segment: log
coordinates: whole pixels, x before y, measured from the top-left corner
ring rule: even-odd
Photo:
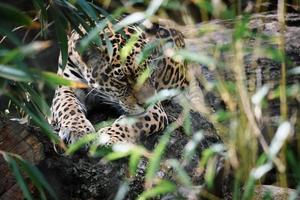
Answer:
[[[32,163],[37,164],[44,159],[43,145],[33,133],[35,131],[30,131],[27,126],[19,124],[20,123],[5,120],[1,119],[0,122],[0,133],[1,131],[0,140],[0,149],[4,151],[14,153],[19,155],[23,158],[27,160]],[[0,172],[1,176],[0,181],[0,199],[23,199],[23,195],[11,173],[3,157],[0,157]]]
[[[125,180],[129,182],[129,191],[126,199],[135,199],[144,189],[144,177],[147,163],[147,159],[142,159],[139,165],[136,176],[128,178],[128,166],[127,159],[123,159],[115,162],[107,163],[100,162],[100,158],[92,158],[87,156],[86,152],[82,151],[72,156],[67,156],[57,153],[53,147],[53,145],[41,132],[38,128],[20,124],[16,122],[2,119],[1,124],[1,141],[0,149],[21,155],[23,158],[35,163],[53,188],[60,199],[112,199],[117,192],[119,187]],[[185,166],[196,185],[203,183],[203,178],[201,174],[194,173],[199,161],[198,160],[202,151],[213,144],[221,143],[220,139],[212,125],[202,116],[198,113],[191,111],[192,131],[204,130],[204,139],[200,142],[197,153],[193,157],[192,161]],[[21,192],[16,186],[14,178],[9,171],[4,160],[0,159],[0,172],[6,176],[0,178],[0,184],[6,187],[1,188],[0,199],[23,199]],[[183,150],[190,137],[183,133],[183,129],[178,129],[173,132],[169,143],[165,153],[166,158],[174,158],[181,159]],[[169,101],[164,103],[167,112],[171,122],[175,120],[183,109],[175,102]],[[156,146],[161,134],[156,134],[142,141],[142,144],[152,150]],[[172,173],[160,170],[160,176],[165,178],[172,179]]]

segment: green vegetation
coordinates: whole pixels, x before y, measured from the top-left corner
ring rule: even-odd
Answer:
[[[287,85],[288,74],[299,74],[299,67],[289,65],[290,59],[285,54],[285,39],[282,34],[275,37],[254,32],[248,25],[252,13],[263,11],[263,6],[257,1],[251,12],[246,10],[239,0],[229,6],[220,1],[219,5],[207,0],[184,1],[178,0],[163,1],[159,0],[145,1],[127,0],[125,6],[120,6],[114,1],[106,0],[99,3],[82,0],[29,0],[35,6],[29,10],[22,11],[22,8],[0,2],[0,100],[6,103],[7,108],[1,108],[0,114],[12,116],[3,110],[13,112],[14,117],[29,119],[28,123],[39,126],[49,138],[66,150],[66,154],[72,154],[81,147],[91,142],[96,136],[92,134],[67,147],[61,142],[48,123],[46,119],[50,112],[49,108],[50,102],[46,91],[54,92],[55,85],[64,85],[75,87],[87,87],[84,84],[63,79],[52,72],[45,70],[45,65],[38,68],[30,66],[28,61],[53,44],[49,36],[54,33],[61,52],[63,66],[67,60],[67,33],[73,29],[81,33],[78,28],[80,23],[87,32],[80,44],[80,51],[84,51],[89,45],[102,43],[97,36],[108,23],[112,23],[112,28],[117,31],[123,26],[133,24],[142,19],[149,19],[153,21],[170,16],[176,12],[183,23],[195,23],[199,17],[203,22],[212,19],[224,19],[233,20],[234,28],[231,44],[217,44],[211,56],[199,52],[195,53],[185,49],[174,53],[175,57],[179,57],[194,65],[205,65],[216,74],[216,80],[210,83],[195,77],[206,90],[212,92],[222,99],[226,109],[220,109],[213,112],[207,108],[199,107],[195,108],[206,116],[216,128],[224,143],[212,146],[204,151],[199,159],[199,169],[204,175],[205,183],[209,189],[214,188],[215,168],[218,156],[224,156],[226,168],[232,170],[233,185],[232,189],[233,199],[252,199],[254,186],[260,183],[273,170],[277,177],[277,185],[285,188],[291,185],[297,189],[297,193],[289,199],[296,199],[300,192],[300,144],[298,115],[299,108],[292,112],[288,112],[288,103],[293,100],[299,104],[299,82]],[[180,126],[174,122],[168,126],[155,149],[151,151],[139,145],[116,145],[111,148],[99,148],[93,143],[89,150],[89,155],[101,158],[110,162],[128,156],[129,175],[134,177],[140,158],[150,158],[145,177],[145,190],[137,199],[146,199],[173,192],[180,186],[192,188],[193,182],[181,164],[190,161],[203,135],[202,131],[191,134],[191,121],[189,113],[191,108],[187,102],[182,100],[184,131],[191,137],[187,145],[182,160],[164,159],[164,152],[172,131]],[[26,199],[34,199],[21,174],[26,174],[38,190],[41,199],[53,198],[57,199],[56,195],[37,168],[19,156],[0,150],[0,152],[12,171]],[[245,55],[249,53],[266,57],[281,64],[281,78],[278,85],[273,88],[267,83],[251,91],[245,81],[246,77]],[[270,100],[279,101],[280,117],[272,124],[265,124],[262,132],[262,122],[270,115],[266,113]],[[168,180],[162,180],[155,176],[161,166],[172,166],[178,180],[176,184]],[[280,33],[284,33],[285,1],[278,1],[277,10]],[[150,104],[178,93],[172,90],[167,93],[160,93],[148,100]],[[35,34],[33,41],[25,42],[17,33],[19,29],[27,33],[34,30]],[[122,57],[126,56],[136,41],[136,36],[131,38],[121,51]],[[199,37],[216,30],[221,27],[202,27],[196,31]],[[128,189],[126,181],[120,188],[115,199],[122,199]],[[149,54],[150,45],[138,59],[140,63]],[[138,84],[142,83],[151,72],[147,69],[142,75]],[[258,45],[248,46],[249,38],[255,38]],[[225,80],[224,75],[226,71],[232,74],[232,80]],[[112,44],[106,40],[108,52],[112,52]],[[114,20],[126,13],[130,14],[120,21]],[[210,199],[216,199],[212,194],[201,194]],[[234,55],[229,59],[223,59],[222,54]],[[295,1],[290,4],[300,7],[299,1]],[[100,128],[110,123],[101,122]],[[104,20],[99,17],[100,14],[108,17]],[[195,9],[189,10],[189,5],[193,5]],[[200,16],[194,17],[193,12]],[[273,45],[264,45],[268,42]],[[268,142],[266,135],[270,138]],[[269,198],[267,193],[265,199]]]

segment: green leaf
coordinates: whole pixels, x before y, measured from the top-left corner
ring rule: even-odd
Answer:
[[[121,61],[124,62],[130,53],[131,53],[134,46],[137,41],[138,41],[140,33],[136,33],[132,35],[131,36],[128,41],[127,41],[125,46],[120,50],[120,53]]]
[[[227,111],[222,110],[218,110],[217,112],[213,114],[213,118],[214,117],[216,121],[220,122],[224,122],[231,119],[231,114],[233,114]]]
[[[112,125],[116,119],[108,119],[110,120],[106,120],[94,125],[96,131],[100,130],[102,128]]]
[[[67,155],[71,155],[73,154],[81,148],[84,147],[84,146],[89,144],[97,138],[97,134],[96,134],[90,133],[92,134],[88,134],[82,137],[77,141],[74,143],[70,145],[69,146],[66,152]]]
[[[165,0],[152,0],[146,11],[146,16],[149,17],[155,14],[155,13],[159,8],[163,2]]]
[[[68,41],[66,32],[67,26],[67,22],[64,16],[63,16],[58,12],[56,12],[53,8],[52,10],[52,15],[54,19],[55,25],[56,34],[58,41],[58,43],[60,47],[62,59],[62,68],[64,68],[67,62],[68,54]]]
[[[299,75],[300,73],[300,66],[298,66],[293,68],[289,70],[288,69],[288,74],[295,75]]]
[[[186,8],[182,7],[182,5],[180,1],[165,1],[162,5],[163,8],[165,9],[177,11],[177,12],[184,9]]]
[[[125,198],[127,191],[128,193],[129,188],[129,184],[126,182],[123,183],[119,186],[118,191],[114,199],[115,200],[123,200]]]
[[[293,131],[293,127],[291,123],[289,121],[285,121],[281,123],[272,139],[271,143],[269,147],[269,151],[267,156],[272,159],[273,158],[280,152],[280,150],[284,145],[286,140],[291,136]]]
[[[236,23],[235,24],[234,32],[233,34],[233,38],[236,40],[240,39],[246,36],[249,36],[250,32],[248,27],[249,17],[248,15],[243,15],[241,19]]]
[[[48,183],[43,175],[38,169],[38,168],[33,165],[27,161],[18,157],[16,157],[16,159],[19,164],[26,173],[28,175],[40,192],[40,193],[44,195],[43,188],[45,188],[48,192],[54,199],[58,199],[54,191]]]
[[[109,146],[100,146],[99,148],[99,144],[95,143],[92,143],[89,150],[89,155],[93,157],[103,157],[107,155],[112,152],[112,148]]]
[[[204,177],[205,181],[206,184],[209,189],[212,189],[214,185],[215,175],[217,169],[216,168],[217,162],[216,164],[217,160],[215,156],[214,158],[209,159],[207,163],[206,169]]]
[[[10,5],[2,3],[0,3],[0,21],[2,25],[5,24],[9,25],[7,24],[21,25],[30,26],[32,22],[31,18],[18,9]]]
[[[224,146],[221,144],[215,144],[209,147],[209,148],[204,150],[202,153],[201,159],[199,165],[201,166],[199,167],[204,167],[206,165],[210,158],[211,158],[218,153],[222,152],[223,150],[224,152]]]
[[[60,76],[55,73],[51,72],[43,72],[41,73],[42,77],[42,80],[44,80],[50,84],[53,85],[61,85],[68,86],[74,88],[86,88],[89,86],[85,83],[69,80]]]
[[[33,0],[33,3],[36,8],[36,9],[40,11],[40,14],[38,15],[40,23],[41,23],[41,27],[40,32],[41,30],[41,36],[44,37],[46,36],[46,32],[48,31],[47,25],[48,15],[46,8],[46,2],[45,2],[42,0]]]
[[[130,155],[130,151],[126,152],[114,152],[110,153],[104,157],[105,160],[110,161],[116,160],[126,157]]]
[[[204,10],[201,12],[205,12],[212,13],[213,9],[213,6],[211,2],[209,1],[197,1],[196,3],[198,7],[202,10]]]
[[[7,39],[9,39],[12,43],[13,44],[16,46],[20,46],[21,45],[21,41],[19,37],[13,32],[4,27],[1,27],[0,25],[0,35],[4,35],[2,36],[7,38],[4,41]]]
[[[136,64],[140,64],[146,60],[146,59],[150,57],[153,52],[153,50],[159,46],[160,42],[159,40],[149,43],[147,43],[144,48],[143,48],[141,53],[138,54],[135,60]]]
[[[242,197],[242,200],[248,200],[252,199],[254,193],[254,189],[256,181],[254,177],[250,176],[246,183],[244,189],[245,187],[245,190]]]
[[[98,12],[96,13],[100,13],[100,17],[101,15],[104,16],[111,21],[115,19],[116,18],[118,18],[116,17],[121,15],[119,15],[115,16],[115,18],[110,15],[106,10],[101,7],[96,5],[96,4],[91,3],[90,5]],[[116,10],[123,9],[124,9],[124,7],[120,7],[122,8],[115,8],[117,9],[112,12],[115,12]]]
[[[88,15],[92,20],[93,18],[93,21],[97,21],[97,17],[98,18],[96,13],[94,9],[89,4],[86,0],[76,0],[76,2],[79,6],[84,12],[84,14]]]
[[[106,32],[105,31],[104,36],[105,40],[108,54],[110,59],[112,59],[113,53],[113,46],[110,40],[109,39],[109,38]]]
[[[185,60],[194,62],[207,66],[215,66],[217,63],[213,58],[208,56],[201,53],[189,52],[191,51],[184,50],[180,50],[174,55],[182,56]]]
[[[61,85],[68,86],[74,88],[87,88],[88,86],[86,83],[78,82],[66,79],[52,72],[41,72],[33,68],[27,68],[21,69],[11,66],[5,65],[1,65],[0,63],[0,77],[2,77],[9,80],[25,82],[44,81],[45,81],[51,85]]]
[[[141,12],[137,12],[133,13],[127,16],[115,25],[113,26],[113,30],[118,31],[124,27],[125,27],[132,24],[137,23],[137,22],[145,19],[146,17],[145,13]]]
[[[5,65],[0,65],[0,77],[4,77],[3,78],[15,81],[20,81],[27,82],[32,81],[32,77],[27,73],[23,70],[13,67]]]
[[[153,70],[149,67],[147,67],[137,78],[136,83],[134,87],[137,91],[138,90],[142,87],[143,87],[144,84],[146,80],[150,77],[151,77],[152,71]]]
[[[294,155],[295,151],[294,153],[289,147],[286,152],[286,156],[287,160],[289,166],[291,166],[291,169],[298,183],[300,183],[300,164],[297,158],[298,157]]]
[[[91,42],[95,42],[98,45],[102,45],[102,41],[100,40],[99,33],[104,29],[108,22],[108,21],[109,20],[105,19],[96,24],[96,25],[93,29],[89,31],[89,33],[85,36],[83,38],[80,42],[80,46],[79,51],[82,53]]]
[[[153,154],[150,159],[149,162],[145,177],[146,181],[146,183],[151,183],[154,177],[160,166],[160,162],[163,155],[165,149],[169,141],[171,133],[174,129],[174,124],[170,124],[166,129],[164,134],[160,139],[160,141],[156,148],[154,150]]]
[[[159,196],[160,195],[161,195],[172,192],[176,190],[176,186],[172,183],[168,181],[162,180],[154,187],[143,192],[138,198],[138,200],[144,200]]]
[[[189,162],[192,158],[198,145],[203,138],[204,138],[203,133],[203,131],[199,131],[195,133],[194,133],[191,140],[186,144],[183,152],[184,160],[185,162]]]
[[[16,180],[22,191],[24,196],[27,200],[31,200],[33,199],[30,193],[27,185],[24,180],[18,167],[17,163],[8,153],[0,151],[0,154],[1,152],[3,156],[5,161],[8,163],[11,170],[16,179]]]
[[[1,57],[0,63],[5,64],[6,64],[11,61],[17,62],[15,61],[18,60],[23,60],[26,56],[37,53],[49,47],[51,43],[48,41],[35,41],[23,46],[17,48],[9,51],[2,59]]]
[[[146,104],[147,106],[151,106],[157,103],[157,102],[172,98],[173,97],[179,95],[181,91],[177,89],[162,89],[164,90],[160,90],[158,93],[151,97],[147,99]]]
[[[134,176],[136,172],[138,166],[142,153],[143,152],[139,152],[141,151],[137,148],[138,149],[133,149],[130,156],[129,165],[129,170],[131,175]]]
[[[41,117],[50,116],[50,108],[47,103],[45,99],[40,96],[32,87],[32,86],[26,83],[19,83],[18,85],[25,91],[29,93],[29,97],[31,101],[34,105],[36,109],[37,110],[41,112]]]
[[[179,164],[179,161],[175,159],[170,159],[169,161],[168,159],[168,164],[169,164],[175,169],[176,175],[181,183],[185,186],[190,187],[188,186],[192,186],[191,178],[189,176],[182,166],[180,162]]]
[[[135,147],[133,144],[127,143],[116,143],[118,144],[114,144],[112,147],[113,152],[111,153],[110,153],[104,157],[104,160],[111,161],[119,159],[126,157],[130,155],[132,151]]]
[[[192,133],[192,123],[190,114],[189,109],[184,108],[185,112],[184,113],[184,120],[183,125],[184,133],[188,135],[191,135]],[[185,107],[187,107],[186,105]]]
[[[77,31],[76,32],[82,36],[85,35],[82,32],[81,28],[80,30],[79,28],[80,24],[86,31],[89,31],[91,26],[87,23],[86,18],[85,20],[79,12],[78,14],[78,10],[70,9],[70,12],[64,12],[64,16],[68,19],[71,24],[73,29]]]
[[[6,94],[17,106],[21,108],[31,117],[32,121],[42,129],[43,133],[45,133],[48,137],[50,139],[54,142],[56,143],[60,142],[60,140],[57,135],[56,135],[52,129],[52,128],[47,121],[43,118],[40,118],[42,117],[36,115],[35,112],[30,109],[29,106],[27,106],[26,102],[21,102],[9,93],[6,93]]]
[[[300,194],[300,184],[298,181],[298,184],[296,188],[296,191],[291,193],[290,197],[289,195],[289,200],[298,200],[298,198]]]

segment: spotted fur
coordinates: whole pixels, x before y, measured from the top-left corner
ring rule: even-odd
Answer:
[[[90,45],[82,54],[78,50],[82,38],[77,32],[73,31],[68,39],[68,60],[65,69],[59,68],[58,74],[68,79],[86,83],[90,87],[87,89],[76,89],[64,86],[60,86],[56,90],[51,109],[52,113],[51,122],[57,131],[60,137],[69,143],[72,143],[84,135],[95,131],[93,126],[86,116],[90,100],[99,99],[94,97],[100,97],[104,103],[120,106],[125,113],[110,126],[102,129],[98,132],[101,138],[106,138],[103,143],[110,144],[121,142],[134,142],[142,135],[148,135],[163,130],[168,123],[166,114],[160,102],[149,108],[145,109],[146,100],[157,92],[163,89],[178,88],[182,88],[187,84],[186,71],[186,65],[183,61],[173,59],[167,54],[168,50],[182,48],[185,46],[183,36],[178,30],[165,28],[159,25],[155,25],[150,29],[144,30],[139,26],[129,26],[123,29],[119,32],[114,32],[108,24],[103,31],[99,34],[102,44],[98,45]],[[127,57],[122,60],[121,55],[121,49],[126,45],[128,40],[132,35],[137,35],[138,37]],[[157,43],[157,45],[143,62],[139,63],[136,61],[147,45]],[[148,66],[153,72],[149,78],[140,86],[136,85],[138,77],[145,71]],[[133,123],[125,123],[121,122],[133,116],[137,120]],[[110,41],[112,50],[110,53],[107,42]]]

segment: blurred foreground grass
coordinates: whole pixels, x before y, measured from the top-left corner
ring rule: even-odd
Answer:
[[[158,0],[146,1],[125,1],[122,6],[112,1],[104,1],[100,3],[93,3],[82,0],[75,1],[59,0],[50,1],[32,0],[34,7],[24,12],[9,4],[0,3],[0,33],[1,37],[0,50],[0,98],[8,99],[8,106],[0,111],[4,116],[12,109],[16,109],[19,118],[26,119],[28,123],[37,124],[53,142],[60,143],[59,139],[45,119],[49,114],[49,102],[45,101],[45,88],[52,88],[58,84],[76,87],[86,87],[82,84],[66,80],[40,68],[34,68],[28,65],[27,59],[36,55],[51,45],[47,37],[51,26],[56,32],[56,38],[62,52],[63,64],[67,61],[67,32],[73,29],[77,30],[80,23],[88,32],[81,44],[82,51],[91,43],[99,44],[97,36],[107,22],[98,18],[99,14],[116,19],[124,13],[131,13],[118,23],[111,19],[115,29],[146,18],[156,22],[159,17],[166,18],[177,12],[181,22],[193,26],[196,36],[202,36],[213,31],[217,32],[221,26],[214,26],[198,29],[195,23],[198,15],[203,22],[212,19],[232,20],[233,28],[231,44],[216,44],[211,55],[185,50],[174,52],[174,56],[184,59],[192,66],[206,66],[214,73],[215,79],[211,82],[198,77],[193,77],[206,90],[212,92],[221,99],[225,106],[214,110],[202,105],[205,100],[201,95],[194,103],[194,109],[204,114],[214,125],[224,142],[205,150],[199,160],[199,168],[204,175],[207,187],[214,187],[214,170],[217,155],[224,155],[226,168],[232,170],[234,182],[232,187],[233,199],[252,199],[255,184],[260,184],[271,171],[277,176],[275,184],[282,187],[293,187],[298,192],[288,199],[296,199],[300,192],[300,144],[298,116],[299,108],[288,110],[288,103],[295,100],[299,106],[299,80],[288,85],[288,73],[299,74],[299,66],[292,66],[285,52],[285,30],[286,2],[278,1],[276,12],[279,24],[280,34],[275,36],[266,35],[249,29],[250,14],[265,10],[260,0],[255,3],[249,1],[243,5],[240,0],[230,4],[212,1],[162,1]],[[193,183],[187,173],[180,165],[184,162],[188,162],[201,138],[201,130],[197,133],[193,133],[184,153],[183,160],[164,159],[164,151],[173,130],[180,125],[172,123],[165,131],[155,149],[150,151],[139,145],[116,145],[109,149],[98,149],[92,145],[90,149],[90,156],[103,156],[106,160],[111,161],[129,156],[129,174],[134,177],[140,158],[143,156],[149,159],[145,183],[146,189],[137,199],[146,199],[175,191],[180,186],[193,188]],[[11,169],[26,199],[33,199],[20,171],[28,175],[40,193],[40,199],[46,199],[45,189],[53,198],[57,198],[41,173],[31,164],[16,155],[1,151],[1,153]],[[263,83],[257,84],[258,80],[251,80],[246,72],[245,59],[248,54],[258,57],[266,57],[280,64],[280,80],[276,80],[278,84]],[[155,176],[159,166],[173,166],[180,182],[175,184],[167,180],[161,180]],[[187,98],[181,102],[184,109],[182,123],[187,134],[190,134],[190,122],[188,111],[192,108]],[[265,123],[271,117],[267,111],[270,99],[279,101],[279,113],[272,123]],[[77,143],[67,147],[66,151],[69,155],[95,138],[89,134]],[[37,31],[36,39],[25,44],[17,33],[18,30]],[[132,37],[122,53],[129,52],[135,41]],[[299,10],[299,1],[292,1],[287,3]],[[164,94],[158,94],[154,99],[169,98]],[[223,75],[227,73],[232,77],[228,82]],[[231,54],[230,58],[223,59],[222,54]],[[115,199],[122,199],[122,195],[117,194]],[[108,53],[112,47],[107,43]],[[105,10],[110,10],[109,16]],[[255,45],[249,45],[250,40]],[[266,45],[267,41],[273,45]],[[215,198],[208,195],[207,198]]]

